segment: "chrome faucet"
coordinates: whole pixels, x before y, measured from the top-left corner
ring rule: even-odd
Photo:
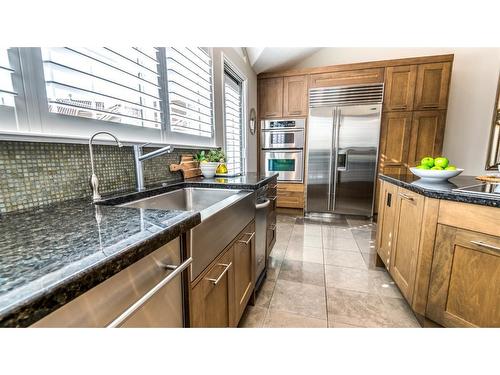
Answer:
[[[117,138],[117,137],[110,133],[105,131],[100,131],[93,134],[89,140],[90,161],[91,163],[91,173],[90,183],[92,190],[92,196],[93,202],[99,201],[102,198],[98,191],[99,183],[98,179],[95,173],[94,161],[93,154],[93,141],[96,136],[100,134],[106,134],[112,137],[116,142],[119,148],[123,146],[121,142]]]
[[[144,180],[142,164],[143,161],[168,153],[173,152],[173,146],[169,145],[146,154],[142,154],[142,148],[150,143],[148,143],[141,145],[133,145],[136,171],[137,190],[140,190],[144,189]]]

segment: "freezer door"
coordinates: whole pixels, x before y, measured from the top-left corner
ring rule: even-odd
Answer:
[[[339,116],[337,125],[338,129],[337,154],[335,179],[335,195],[333,209],[335,213],[372,216],[373,212],[373,205],[380,127],[381,105],[363,105],[338,107]]]
[[[310,108],[307,136],[307,146],[306,207],[306,212],[328,212],[330,205],[330,196],[332,187],[330,183],[332,179],[333,157],[335,155],[332,151],[333,143],[333,107],[323,107],[319,108]]]

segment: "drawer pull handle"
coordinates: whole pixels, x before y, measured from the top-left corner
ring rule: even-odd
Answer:
[[[141,307],[150,299],[161,289],[177,276],[189,266],[193,261],[192,257],[190,257],[180,265],[171,267],[169,266],[164,268],[170,269],[174,267],[176,268],[162,280],[151,289],[132,305],[119,316],[109,324],[108,323],[107,328],[114,328],[118,326],[126,320],[130,316]]]
[[[470,243],[483,247],[496,251],[500,252],[500,247],[492,245],[489,244],[481,241],[471,240]]]
[[[275,231],[276,229],[276,224],[273,224],[269,226],[269,228],[271,231]]]
[[[232,262],[228,263],[230,264],[218,264],[216,265],[225,267],[222,273],[215,279],[211,278],[207,278],[207,280],[213,283],[213,285],[217,285],[225,274],[226,274],[229,269],[232,265]]]
[[[255,232],[251,232],[253,233],[245,233],[245,234],[250,236],[247,241],[242,240],[238,240],[239,243],[243,243],[247,245],[248,245],[250,241],[251,241],[255,234]]]
[[[423,105],[422,108],[427,108],[432,109],[430,108],[434,109],[432,108],[438,108],[438,105],[434,104],[435,105]]]
[[[399,196],[405,199],[410,201],[414,201],[414,198],[408,195],[403,193],[399,193]]]
[[[279,186],[276,184],[272,185],[269,185],[269,188],[271,189],[275,189]]]
[[[393,110],[400,110],[405,109],[408,107],[405,105],[403,106],[396,106],[390,108]]]
[[[277,196],[272,196],[274,197],[268,197],[269,200],[274,201],[277,199]]]

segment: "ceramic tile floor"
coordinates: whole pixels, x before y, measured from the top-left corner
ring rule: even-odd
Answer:
[[[277,218],[277,240],[271,254],[268,275],[258,295],[255,306],[248,306],[240,323],[240,327],[302,327],[307,328],[384,327],[420,327],[413,314],[389,275],[384,269],[375,266],[376,255],[374,247],[376,224],[361,218],[341,216],[331,219],[316,220],[284,214],[279,214]]]

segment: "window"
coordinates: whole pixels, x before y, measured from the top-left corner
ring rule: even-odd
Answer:
[[[207,50],[199,47],[192,48],[166,48],[166,62],[170,128],[170,132],[180,133],[207,138],[212,138],[214,134],[213,95],[212,60]]]
[[[49,112],[98,120],[157,129],[161,128],[160,91],[158,75],[158,67],[157,50],[153,48],[140,48],[136,47],[120,48],[74,48],[66,47],[62,48],[42,48],[43,67]]]
[[[225,149],[227,161],[228,175],[238,175],[244,172],[245,145],[243,119],[243,80],[235,71],[225,64],[224,69],[224,116],[225,138]]]
[[[11,75],[14,71],[9,62],[8,49],[6,48],[0,48],[0,106],[14,107],[14,97],[16,93],[13,88]]]

